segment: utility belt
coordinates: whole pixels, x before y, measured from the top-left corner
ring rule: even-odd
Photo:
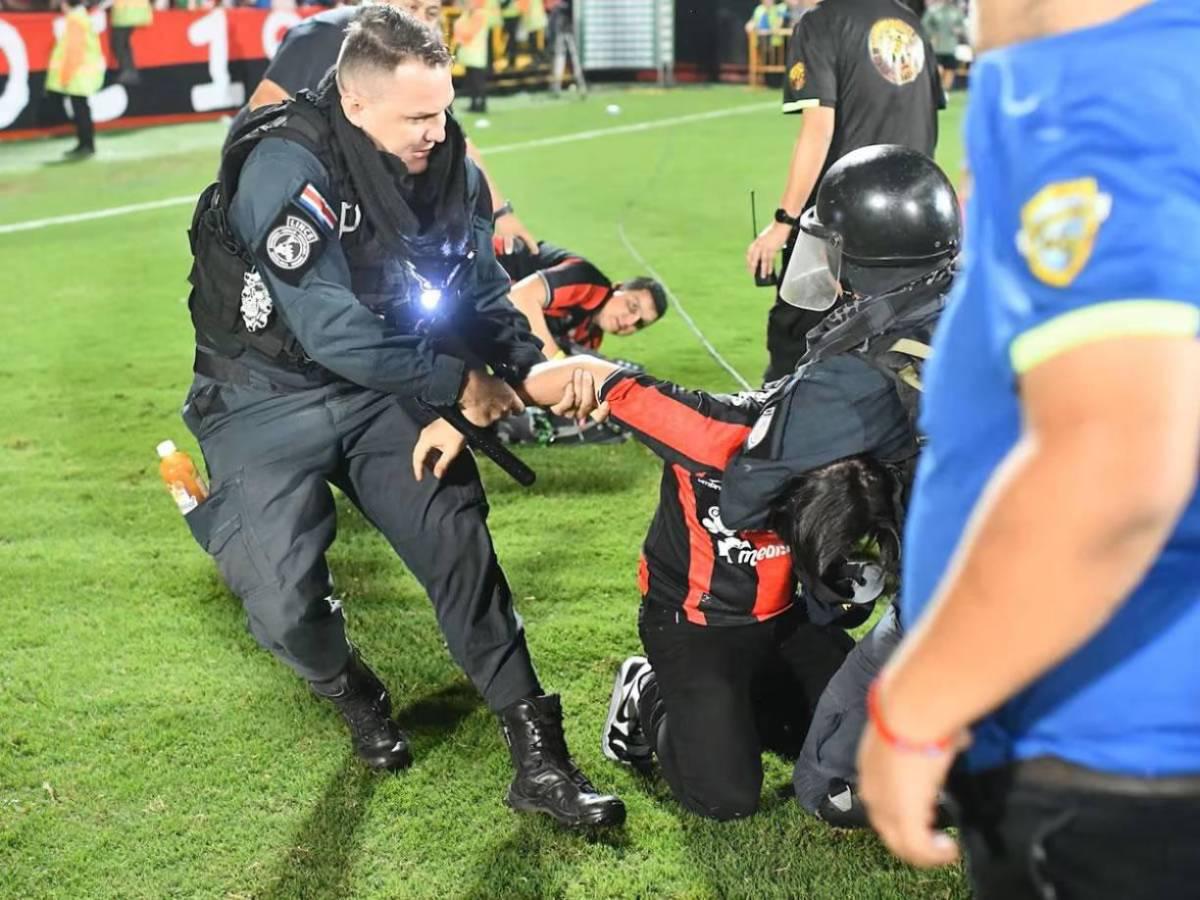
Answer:
[[[197,345],[193,366],[193,372],[222,383],[285,394],[293,394],[324,387],[338,380],[332,373],[314,364],[308,367],[311,371],[294,373],[294,380],[277,380],[242,363],[201,347]]]
[[[1085,767],[1054,756],[1039,756],[996,768],[975,772],[956,772],[952,781],[953,792],[960,802],[971,806],[990,805],[999,801],[1013,789],[1022,789],[1085,793],[1146,799],[1190,798],[1200,799],[1200,773],[1176,776],[1144,777],[1102,771]]]

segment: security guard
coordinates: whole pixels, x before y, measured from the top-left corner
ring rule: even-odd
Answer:
[[[65,95],[69,101],[72,119],[77,135],[77,145],[65,153],[66,158],[72,160],[85,159],[95,154],[95,129],[87,98],[101,89],[105,77],[104,60],[98,36],[93,28],[84,0],[69,0],[63,5],[66,12],[63,30],[53,47],[47,69],[46,88],[48,92]]]
[[[247,104],[234,119],[230,133],[235,132],[253,110],[294,97],[302,90],[316,91],[326,73],[335,63],[347,28],[364,7],[351,5],[324,11],[293,26],[288,32]],[[534,248],[538,244],[485,167],[482,152],[468,139],[467,154],[482,173],[491,196],[496,233],[510,249],[518,238]],[[407,12],[442,36],[443,30],[440,0],[379,0]]]
[[[800,756],[797,784],[820,776],[818,792],[801,797],[815,811],[834,777],[851,780],[865,694],[856,678],[859,665],[889,646],[892,613],[844,664],[843,629],[863,623],[898,565],[904,498],[919,445],[914,420],[927,344],[945,303],[960,233],[958,206],[951,184],[932,160],[904,147],[862,148],[835,164],[820,184],[816,206],[801,220],[796,259],[821,259],[801,295],[823,318],[805,362],[793,377],[764,390],[723,397],[691,391],[582,356],[537,368],[521,386],[530,401],[543,402],[559,395],[562,372],[582,371],[596,381],[607,412],[666,460],[660,506],[644,546],[638,579],[644,596],[639,628],[648,657],[629,657],[617,672],[602,740],[606,756],[639,766],[656,756],[677,800],[700,815],[721,819],[750,815],[759,805],[762,746]],[[879,543],[879,559],[865,555],[859,545],[869,535]],[[805,602],[794,603],[798,583]]]
[[[112,0],[110,25],[112,50],[118,62],[119,68],[117,83],[129,86],[139,84],[141,79],[134,60],[132,49],[132,35],[135,28],[151,26],[153,19],[153,10],[150,0]]]
[[[227,584],[243,601],[254,637],[339,708],[359,756],[373,768],[398,769],[412,762],[405,737],[391,719],[388,692],[347,641],[343,614],[324,555],[336,535],[332,485],[339,487],[388,540],[429,594],[450,651],[502,722],[516,772],[507,800],[516,809],[546,813],[565,825],[608,825],[624,820],[622,801],[598,794],[567,755],[558,697],[543,695],[486,524],[487,502],[471,457],[440,466],[442,479],[419,479],[410,466],[410,452],[430,418],[427,408],[457,404],[479,426],[522,407],[511,387],[484,367],[516,383],[543,354],[506,296],[509,281],[494,260],[489,202],[478,171],[466,160],[462,134],[446,110],[452,98],[449,51],[422,23],[388,6],[371,6],[351,25],[335,73],[319,96],[307,95],[250,119],[224,154],[219,181],[202,195],[193,226],[192,315],[196,330],[196,373],[184,417],[200,442],[214,491],[188,518],[196,539],[213,555]],[[439,419],[423,430],[441,435],[451,429]]]
[[[784,192],[772,221],[747,248],[747,269],[764,277],[773,272],[776,254],[784,247],[784,270],[788,265],[800,215],[812,205],[821,176],[838,160],[851,151],[868,145],[900,144],[932,157],[937,137],[937,110],[945,105],[932,49],[918,19],[901,0],[824,0],[801,15],[789,43],[783,107],[784,113],[803,113],[803,127],[797,139]],[[769,317],[767,340],[770,362],[764,380],[770,381],[789,375],[806,349],[806,334],[821,319],[815,312],[790,305],[778,295]]]

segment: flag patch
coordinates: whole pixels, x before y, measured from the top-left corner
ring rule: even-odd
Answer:
[[[328,231],[332,232],[336,230],[338,222],[337,218],[329,205],[321,194],[312,183],[307,183],[297,196],[295,202],[311,214],[319,224],[323,224]]]

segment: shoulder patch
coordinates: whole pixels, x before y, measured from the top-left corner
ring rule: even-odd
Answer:
[[[288,204],[280,213],[268,229],[259,250],[259,256],[274,275],[296,287],[303,277],[319,258],[325,248],[327,241],[320,228],[306,210],[294,204]]]
[[[788,73],[788,79],[790,87],[794,91],[800,91],[804,86],[806,82],[807,72],[805,64],[800,61],[796,61],[791,67]]]
[[[310,213],[314,220],[328,232],[332,232],[338,227],[338,219],[329,204],[315,186],[311,183],[306,183],[293,200],[296,204]]]
[[[1024,256],[1032,274],[1039,280],[1054,287],[1065,287],[1071,284],[1089,261],[1100,226],[1110,215],[1112,202],[1111,195],[1101,192],[1095,178],[1087,177],[1074,180],[1051,183],[1037,192],[1021,209],[1021,227],[1016,239],[1018,251]]]

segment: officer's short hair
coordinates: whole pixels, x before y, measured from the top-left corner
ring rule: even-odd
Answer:
[[[664,315],[668,307],[666,292],[662,284],[653,278],[641,276],[622,282],[619,286],[621,290],[628,291],[645,290],[651,295],[658,319]]]
[[[391,74],[400,64],[411,61],[418,61],[430,67],[450,66],[452,62],[451,54],[438,34],[412,15],[385,4],[373,4],[363,8],[348,27],[338,58],[336,69],[339,88],[345,91],[346,77],[351,74],[374,72]]]
[[[836,567],[866,539],[878,545],[881,566],[894,576],[899,563],[899,515],[895,477],[887,468],[870,455],[855,455],[806,472],[791,482],[772,510],[768,524],[790,548],[794,570],[802,582],[814,583]]]

